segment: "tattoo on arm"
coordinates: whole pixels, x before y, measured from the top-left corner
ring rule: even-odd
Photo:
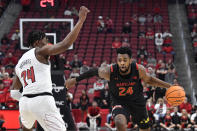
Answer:
[[[155,77],[149,76],[150,78],[148,82],[146,83],[153,86],[165,88],[168,88],[172,85],[159,79]]]
[[[172,85],[159,79],[155,77],[151,76],[147,73],[145,69],[142,65],[138,65],[139,69],[139,75],[142,80],[148,84],[152,86],[160,87],[164,88],[168,88]]]

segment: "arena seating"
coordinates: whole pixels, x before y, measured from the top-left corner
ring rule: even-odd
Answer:
[[[107,60],[107,63],[111,63],[113,58],[116,57],[116,49],[111,48],[114,37],[118,37],[122,38],[127,37],[130,43],[131,48],[133,53],[133,57],[136,59],[137,50],[143,45],[149,53],[150,53],[158,60],[163,59],[161,60],[167,61],[168,59],[172,59],[172,55],[163,55],[162,53],[158,53],[155,44],[154,40],[145,39],[139,39],[137,35],[140,27],[140,23],[132,23],[132,34],[122,34],[122,27],[125,22],[130,21],[132,14],[136,14],[139,15],[145,13],[147,16],[147,12],[153,14],[153,7],[158,4],[162,7],[160,13],[163,18],[162,24],[146,23],[143,27],[146,32],[148,27],[152,27],[155,32],[159,30],[162,32],[170,28],[169,24],[167,0],[140,0],[140,3],[136,2],[132,3],[124,3],[120,4],[120,0],[102,0],[69,0],[67,4],[68,7],[76,7],[78,10],[81,5],[86,5],[92,12],[88,14],[87,19],[83,27],[77,40],[74,45],[74,50],[70,50],[65,53],[66,60],[71,61],[73,58],[73,56],[76,52],[82,61],[87,61],[87,64],[91,67],[94,62],[99,66],[103,61]],[[16,29],[19,29],[19,18],[48,18],[52,16],[56,18],[73,18],[76,24],[77,16],[64,16],[65,5],[63,0],[61,6],[56,10],[40,11],[36,11],[33,4],[29,12],[21,12],[11,30],[8,35],[9,39]],[[87,90],[93,87],[93,84],[96,80],[96,76],[87,80],[82,81],[76,85],[76,88],[69,89],[69,92],[73,93],[74,99],[73,103],[78,103],[81,95],[81,90]],[[114,25],[113,29],[113,33],[109,34],[105,33],[97,33],[96,22],[100,15],[106,18],[108,15],[113,21]],[[19,44],[18,40],[12,42],[11,46],[5,45],[1,45],[0,49],[6,53],[11,52],[17,57],[21,57],[22,51],[14,48]],[[39,23],[33,22],[29,25],[24,28],[26,34],[27,34],[34,29],[38,29],[43,30],[44,23]],[[61,40],[69,33],[61,30],[61,31]],[[58,24],[51,25],[58,30],[60,30]],[[93,94],[88,94],[91,102],[93,99]],[[66,78],[68,78],[70,71],[65,71]],[[144,5],[143,12],[139,6]],[[24,42],[28,39],[25,37]]]

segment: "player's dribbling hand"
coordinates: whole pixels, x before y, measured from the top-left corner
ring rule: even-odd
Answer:
[[[85,21],[87,14],[88,12],[89,14],[90,10],[84,6],[81,6],[79,12],[79,20],[83,22]]]
[[[68,89],[72,87],[76,84],[76,78],[71,78],[67,79],[65,83],[65,87]]]

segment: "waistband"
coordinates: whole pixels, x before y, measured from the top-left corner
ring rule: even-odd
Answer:
[[[45,96],[46,95],[53,96],[51,93],[47,92],[42,92],[44,93],[32,94],[24,94],[23,96],[30,98],[36,97],[39,96]]]

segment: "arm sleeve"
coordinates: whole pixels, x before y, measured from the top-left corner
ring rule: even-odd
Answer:
[[[82,74],[78,77],[76,77],[76,81],[78,82],[84,79],[86,79],[94,76],[98,76],[98,68],[93,68],[91,69],[86,72]]]

